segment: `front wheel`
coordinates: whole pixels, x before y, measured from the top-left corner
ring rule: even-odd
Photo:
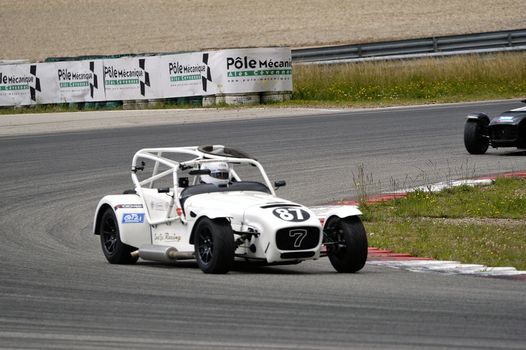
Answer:
[[[479,120],[475,121],[468,120],[465,125],[464,132],[464,142],[466,150],[471,154],[484,154],[487,150],[489,146],[489,138],[485,135],[484,130],[486,126],[484,122]]]
[[[230,224],[224,221],[213,221],[207,218],[204,218],[196,224],[195,233],[195,254],[198,265],[204,273],[222,274],[227,273],[232,266],[234,259],[235,245],[233,233]]]
[[[116,264],[134,264],[139,258],[131,255],[131,252],[135,250],[133,247],[125,244],[121,241],[118,223],[114,212],[111,208],[107,208],[102,215],[99,227],[99,232],[102,250],[109,263]]]
[[[359,271],[366,263],[368,251],[368,243],[365,229],[359,217],[342,218],[332,217],[327,223],[324,230],[324,242],[327,247],[327,251],[329,259],[332,265],[338,272],[345,273],[351,273]]]

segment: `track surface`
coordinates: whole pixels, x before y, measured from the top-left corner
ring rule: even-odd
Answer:
[[[412,185],[464,175],[526,169],[526,159],[521,152],[491,150],[487,155],[474,157],[467,154],[462,143],[464,115],[471,111],[484,111],[492,115],[521,104],[513,102],[492,103],[336,113],[319,117],[313,116],[133,128],[0,138],[2,193],[0,199],[1,255],[0,282],[0,348],[70,349],[137,348],[173,349],[216,348],[220,349],[257,348],[345,349],[350,348],[431,348],[521,349],[526,347],[526,284],[518,281],[424,273],[414,273],[368,265],[359,274],[345,275],[335,273],[327,260],[286,267],[246,268],[239,266],[226,276],[204,275],[191,261],[173,266],[142,262],[134,266],[113,266],[104,261],[97,238],[90,233],[95,205],[102,195],[130,188],[128,169],[133,153],[140,147],[226,143],[254,154],[267,168],[271,179],[285,178],[290,184],[279,194],[307,204],[319,204],[353,196],[352,174],[362,165],[383,190]]]

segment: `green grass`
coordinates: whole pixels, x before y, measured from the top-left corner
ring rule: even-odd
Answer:
[[[459,56],[445,58],[429,58],[401,61],[384,61],[342,64],[336,65],[295,65],[293,73],[294,90],[291,103],[299,105],[326,105],[332,103],[339,106],[346,105],[352,106],[391,105],[446,102],[461,102],[475,100],[500,99],[522,97],[526,95],[526,53],[504,53],[500,54]]]
[[[366,223],[366,227],[369,233],[369,244],[376,247],[387,248],[397,252],[409,253],[416,256],[429,257],[441,260],[450,260],[468,263],[482,264],[488,266],[512,266],[520,270],[526,270],[526,259],[524,255],[526,248],[526,242],[524,237],[526,230],[526,223],[520,225],[512,226],[485,224],[443,224],[435,222],[406,219],[401,219],[397,221],[382,223]]]
[[[411,193],[407,197],[374,204],[362,205],[364,223],[368,232],[370,246],[391,249],[398,252],[407,252],[414,255],[444,260],[454,260],[466,263],[475,263],[490,266],[512,266],[526,271],[526,180],[514,178],[498,178],[492,186],[476,187],[462,186],[437,193],[419,192]]]

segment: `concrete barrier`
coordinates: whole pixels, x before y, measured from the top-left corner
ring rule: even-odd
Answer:
[[[260,98],[260,94],[258,93],[248,93],[246,94],[225,94],[224,97],[224,102],[228,105],[250,105],[259,104],[261,100]]]
[[[292,92],[265,92],[261,93],[261,103],[272,103],[288,101],[290,100],[292,96]]]

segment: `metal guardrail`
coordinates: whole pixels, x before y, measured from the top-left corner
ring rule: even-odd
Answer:
[[[512,30],[461,35],[441,36],[426,38],[348,45],[324,47],[292,49],[292,59],[294,63],[334,63],[330,61],[349,61],[376,58],[401,58],[413,56],[440,55],[459,53],[471,53],[493,51],[507,51],[511,49],[519,49],[526,50],[526,29]]]

